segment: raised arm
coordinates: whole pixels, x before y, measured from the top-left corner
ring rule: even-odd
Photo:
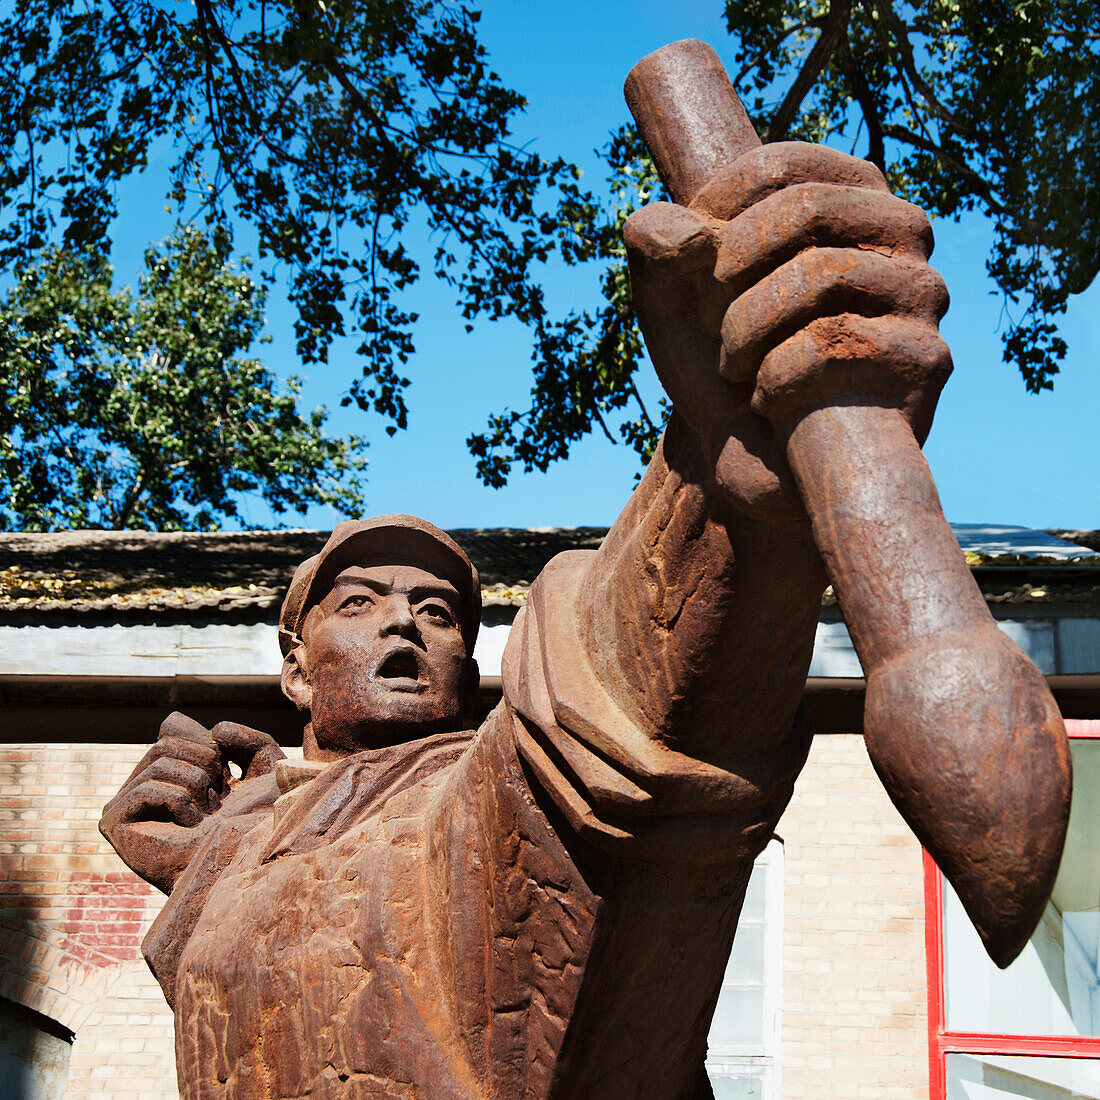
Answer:
[[[517,744],[532,773],[580,837],[612,853],[655,860],[752,860],[773,830],[808,750],[811,730],[800,707],[825,577],[804,509],[769,418],[787,399],[880,405],[900,410],[922,439],[951,360],[935,326],[947,303],[942,281],[926,264],[932,233],[921,211],[891,196],[874,166],[821,147],[793,143],[760,148],[738,159],[704,190],[705,205],[654,204],[632,216],[625,228],[634,299],[651,356],[675,410],[651,466],[598,552],[576,552],[556,558],[540,577],[504,660],[504,691],[518,715]]]
[[[785,737],[801,694],[825,578],[797,492],[769,420],[788,401],[862,402],[900,408],[923,439],[951,360],[935,326],[948,301],[942,282],[926,262],[933,241],[927,220],[918,209],[890,195],[877,168],[822,147],[790,143],[753,150],[720,176],[695,209],[656,203],[631,216],[626,231],[635,304],[657,372],[673,401],[674,413],[661,450],[587,573],[578,608],[589,658],[620,706],[667,744],[706,757],[760,752]]]
[[[825,578],[806,520],[800,515],[755,516],[738,510],[715,480],[714,465],[701,440],[677,412],[673,417],[645,476],[587,570],[575,607],[584,647],[602,685],[639,726],[668,747],[697,757],[726,761],[731,754],[755,754],[785,740],[794,718],[808,669]]]

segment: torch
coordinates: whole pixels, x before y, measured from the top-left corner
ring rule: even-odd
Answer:
[[[867,680],[864,729],[869,756],[896,807],[954,886],[992,959],[1002,968],[1015,958],[1038,923],[1056,877],[1067,824],[1071,782],[1068,745],[1062,720],[1045,680],[1029,659],[997,628],[942,512],[933,479],[911,427],[899,408],[834,393],[828,400],[785,409],[771,423],[785,451]],[[666,46],[640,61],[626,78],[625,97],[673,201],[689,207],[719,171],[760,142],[714,50],[694,39]]]

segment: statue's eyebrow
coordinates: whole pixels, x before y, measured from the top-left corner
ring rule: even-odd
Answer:
[[[421,584],[413,586],[409,591],[410,602],[417,602],[429,598],[438,598],[442,599],[454,608],[458,607],[459,595],[456,589],[448,582],[440,580],[435,584]]]
[[[343,588],[364,587],[369,588],[380,594],[387,594],[392,587],[389,583],[371,578],[359,576],[350,576],[340,575],[333,581],[333,591]]]
[[[447,581],[438,578],[435,583],[418,583],[408,590],[408,597],[413,603],[430,598],[440,598],[456,609],[459,603],[459,594],[456,588]],[[333,590],[345,588],[368,588],[380,595],[387,595],[392,589],[392,585],[388,582],[373,578],[362,576],[340,574],[333,583]]]

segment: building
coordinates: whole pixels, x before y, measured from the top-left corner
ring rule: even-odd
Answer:
[[[711,1068],[717,1097],[907,1100],[1100,1097],[1100,817],[1092,808],[1100,799],[1100,559],[1097,535],[1077,534],[1074,542],[1011,528],[959,527],[957,531],[994,616],[1047,675],[1074,735],[1076,790],[1070,841],[1049,914],[1019,963],[1002,974],[987,964],[951,896],[884,794],[862,747],[862,674],[834,600],[825,597],[807,693],[818,735],[777,837],[758,862],[711,1034]],[[0,536],[0,1096],[153,1098],[175,1096],[171,1016],[140,955],[140,941],[160,906],[160,894],[126,870],[95,829],[100,812],[155,737],[161,718],[176,708],[209,725],[227,717],[269,731],[289,748],[301,737],[297,716],[279,693],[275,620],[293,566],[323,545],[327,532],[287,531],[205,535],[93,532]],[[482,573],[484,622],[478,650],[485,710],[499,693],[499,661],[508,627],[540,567],[558,550],[598,545],[603,530],[453,531]]]

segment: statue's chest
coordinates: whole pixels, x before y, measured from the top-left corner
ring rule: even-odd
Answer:
[[[202,972],[225,986],[227,998],[238,983],[255,984],[257,975],[272,967],[283,972],[290,970],[304,978],[316,969],[353,964],[369,970],[371,959],[352,949],[357,926],[370,908],[371,879],[347,868],[346,835],[333,845],[302,855],[290,855],[241,871],[232,868],[214,885],[182,960],[182,969]],[[356,862],[362,871],[369,870],[370,852],[360,852]]]
[[[212,1067],[225,1096],[300,1095],[378,1096],[403,1095],[396,1082],[427,1078],[438,1082],[438,1096],[454,1095],[445,1066],[437,1065],[432,1031],[408,993],[407,975],[425,965],[417,956],[421,948],[417,845],[415,835],[399,846],[370,820],[318,849],[250,866],[247,857],[237,861],[213,888],[181,961],[177,981],[177,1041],[191,1065]],[[396,902],[406,907],[408,935],[395,944],[388,935],[381,911]]]

